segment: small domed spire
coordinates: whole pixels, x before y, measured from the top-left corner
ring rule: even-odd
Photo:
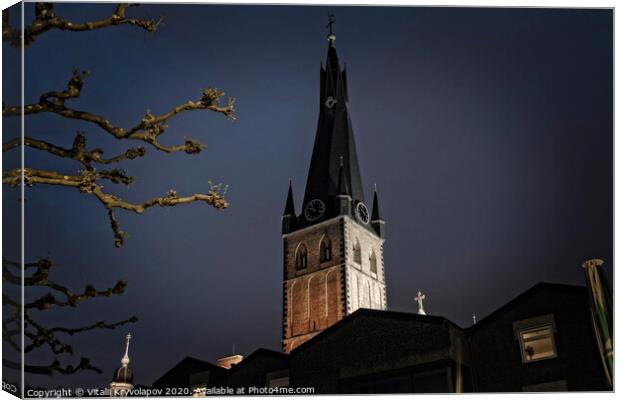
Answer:
[[[126,337],[127,342],[126,345],[126,350],[124,355],[122,359],[121,358],[121,363],[123,366],[127,366],[129,364],[130,360],[128,354],[128,352],[130,341],[132,338],[131,334],[129,332]]]
[[[134,378],[132,369],[129,366],[130,361],[128,353],[130,341],[132,339],[132,335],[129,332],[126,337],[126,347],[124,355],[121,360],[121,367],[115,370],[111,384],[111,388],[113,392],[113,396],[117,396],[119,395],[124,396],[129,389],[130,391],[133,387],[133,380]]]

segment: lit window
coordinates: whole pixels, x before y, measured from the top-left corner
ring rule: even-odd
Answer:
[[[553,326],[549,324],[532,328],[524,329],[519,331],[519,340],[521,348],[522,359],[524,363],[532,362],[557,357],[553,332]]]

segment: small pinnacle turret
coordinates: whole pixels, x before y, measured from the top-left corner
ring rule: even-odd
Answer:
[[[295,216],[295,211],[293,195],[292,190],[292,183],[290,179],[289,181],[289,185],[286,203],[285,208],[283,215],[286,216]]]
[[[340,215],[351,215],[351,204],[352,200],[350,191],[348,186],[343,164],[343,157],[340,157],[340,163],[338,185],[336,200],[336,212]]]
[[[380,210],[376,185],[375,186],[373,202],[372,210],[371,221],[377,221],[382,220],[380,213]]]
[[[350,193],[345,174],[343,164],[343,157],[340,157],[339,179],[338,180],[338,195],[343,195],[350,196]]]
[[[289,233],[293,228],[293,223],[296,218],[292,188],[291,180],[289,180],[289,185],[286,203],[282,218],[282,234]]]
[[[377,189],[375,184],[373,203],[371,217],[371,224],[374,229],[381,238],[385,238],[385,222],[381,215],[379,204]]]

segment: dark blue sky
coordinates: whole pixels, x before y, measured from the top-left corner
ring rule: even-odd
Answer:
[[[198,156],[159,153],[149,148],[149,156],[121,164],[137,180],[130,188],[105,186],[128,200],[141,201],[174,188],[181,194],[207,191],[209,179],[228,184],[231,207],[221,213],[203,204],[149,210],[141,216],[119,211],[121,226],[132,235],[122,249],[115,249],[105,210],[97,201],[68,188],[42,187],[28,188],[26,214],[26,254],[29,259],[49,254],[58,266],[53,276],[79,290],[88,282],[104,287],[124,278],[130,283],[124,296],[85,302],[77,309],[43,314],[49,324],[77,326],[103,319],[111,321],[137,314],[141,322],[115,331],[99,331],[70,338],[77,354],[90,357],[106,373],[31,379],[38,385],[105,386],[121,359],[125,334],[130,330],[134,336],[130,354],[138,383],[149,384],[186,355],[211,361],[230,352],[233,344],[245,356],[259,347],[280,348],[282,257],[280,223],[289,177],[292,181],[298,210],[305,182],[318,116],[319,66],[326,56],[325,24],[328,11],[336,14],[336,46],[348,72],[350,104],[366,196],[377,182],[388,235],[385,251],[389,309],[415,311],[414,294],[419,288],[427,294],[426,312],[447,317],[465,328],[475,312],[480,319],[538,281],[584,284],[581,262],[594,256],[612,263],[612,10],[588,10],[172,5],[145,5],[127,12],[136,16],[166,16],[165,23],[153,36],[129,25],[82,33],[49,31],[26,50],[26,101],[35,101],[42,92],[64,88],[74,66],[92,71],[80,98],[70,103],[74,108],[102,113],[118,126],[134,126],[148,108],[159,114],[187,100],[198,100],[201,88],[214,85],[237,98],[238,120],[233,122],[210,112],[189,112],[173,119],[161,142],[174,145],[191,136],[202,140],[210,147]],[[77,129],[86,131],[91,146],[103,146],[109,156],[137,144],[117,141],[96,126],[52,115],[28,117],[26,134],[69,147]],[[57,13],[73,20],[91,20],[110,15],[114,5],[56,4]],[[72,173],[78,165],[28,150],[26,165]],[[5,82],[5,101],[16,92],[18,82]],[[4,66],[9,72],[19,52],[13,50],[13,60],[5,56]],[[16,190],[5,190],[5,203],[16,199]],[[4,213],[5,223],[18,223],[17,215]],[[5,236],[5,249],[15,240]],[[33,354],[32,363],[46,360]]]

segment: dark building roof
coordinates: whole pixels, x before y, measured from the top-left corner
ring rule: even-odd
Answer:
[[[252,386],[261,387],[265,387],[269,386],[268,378],[271,373],[283,372],[283,376],[288,376],[289,360],[289,355],[284,353],[264,348],[259,348],[230,369],[213,384],[215,385],[235,388]]]
[[[256,358],[263,357],[271,357],[280,359],[285,360],[289,360],[289,354],[265,348],[259,348],[246,357],[239,363],[234,366],[231,370],[240,368],[244,365],[246,365],[251,362]]]
[[[229,370],[224,370],[212,364],[187,357],[154,383],[153,387],[188,387],[191,375],[202,372],[200,383],[227,387],[268,386],[271,379],[289,378],[291,387],[313,387],[317,394],[349,393],[448,392],[456,390],[482,392],[505,392],[555,390],[610,390],[606,382],[601,359],[597,349],[588,306],[588,295],[586,287],[551,283],[537,283],[465,331],[444,317],[383,310],[360,309],[326,329],[292,351],[289,355],[268,349],[260,348]],[[534,362],[523,362],[518,332],[519,326],[531,327],[532,320],[539,324],[541,320],[552,321],[556,356]]]
[[[211,376],[211,379],[215,380],[222,376],[226,371],[225,369],[208,362],[188,356],[186,357],[165,373],[153,383],[153,388],[168,388],[191,387],[190,379],[191,375],[203,372],[210,372]]]
[[[292,353],[298,352],[303,348],[311,346],[325,337],[354,323],[359,319],[367,319],[379,322],[382,320],[410,321],[427,323],[439,325],[449,325],[458,330],[462,329],[456,324],[444,317],[432,315],[422,315],[411,313],[396,311],[379,310],[373,309],[361,308],[324,330],[320,333],[296,348]]]
[[[399,388],[391,386],[378,387],[393,379],[411,382],[429,374],[440,373],[442,383],[429,391],[448,392],[453,390],[446,371],[460,364],[465,374],[469,373],[470,358],[465,334],[459,327],[443,317],[381,310],[359,309],[353,313],[291,351],[290,368],[291,385],[295,387],[314,387],[319,394],[379,392],[422,391],[422,386],[413,387],[409,384]]]
[[[465,329],[468,331],[474,331],[483,327],[487,324],[497,319],[524,300],[533,296],[541,292],[547,291],[569,293],[577,293],[586,296],[586,287],[584,286],[544,282],[539,282],[522,293],[488,315],[473,325]],[[587,300],[585,304],[587,305]]]

